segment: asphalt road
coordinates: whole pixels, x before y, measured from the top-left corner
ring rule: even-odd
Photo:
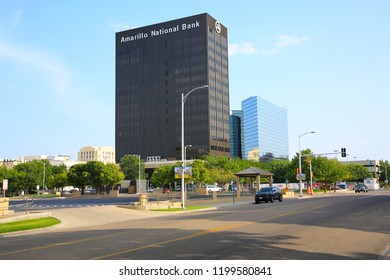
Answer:
[[[26,210],[30,211],[49,210],[54,209],[75,208],[110,205],[127,205],[132,202],[138,201],[138,197],[132,196],[126,196],[117,198],[103,197],[88,197],[84,198],[41,198],[43,199],[35,198],[36,199],[29,198],[27,202],[25,199],[10,200],[10,210],[17,212],[25,212]]]
[[[139,219],[131,219],[96,225],[67,228],[61,228],[29,235],[0,237],[0,259],[15,260],[23,259],[28,260],[71,260],[103,259],[176,260],[236,259],[261,260],[335,260],[350,259],[354,260],[367,259],[371,260],[389,257],[390,231],[390,194],[386,192],[371,192],[367,194],[353,194],[318,196],[306,199],[286,199],[282,202],[255,204],[251,202],[234,206],[224,206],[214,210],[173,214],[145,216]]]

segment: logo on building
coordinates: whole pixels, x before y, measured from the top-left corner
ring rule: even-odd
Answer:
[[[216,21],[215,24],[215,28],[218,34],[219,32],[220,34],[222,27],[221,29],[221,25],[219,21]]]
[[[185,31],[197,28],[201,27],[200,26],[200,22],[196,20],[195,22],[178,24],[174,26],[168,27],[163,27],[159,29],[153,29],[148,31],[150,32],[140,32],[134,35],[132,35],[125,37],[121,37],[120,42],[121,43],[125,43],[138,40],[145,39],[149,37],[154,37],[162,35],[165,35],[182,31]],[[219,30],[221,29],[219,22]],[[218,28],[217,30],[218,34],[220,31],[218,32]]]

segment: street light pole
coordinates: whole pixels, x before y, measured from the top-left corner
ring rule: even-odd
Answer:
[[[305,135],[311,133],[315,133],[315,131],[309,131],[311,132],[306,132],[300,135],[299,136],[298,142],[299,146],[299,175],[298,173],[299,179],[299,186],[300,194],[301,198],[303,196],[302,189],[303,188],[302,183],[302,167],[301,158],[302,156],[300,144],[300,138]]]
[[[138,161],[139,165],[138,168],[139,166],[138,174],[139,172],[138,176],[139,174],[139,181],[140,189],[142,189],[141,178],[141,174],[140,159],[140,155],[138,155],[139,163]]]
[[[43,162],[44,167],[43,172],[43,193],[45,190],[45,163]]]
[[[43,170],[42,183],[43,187],[42,185],[42,194],[43,196],[45,185],[45,162],[41,161],[41,162],[43,165]],[[39,189],[37,186],[38,192],[38,196],[39,194]]]
[[[187,148],[192,148],[192,145],[188,145],[186,146],[185,146],[184,161],[184,165],[186,168],[186,156],[187,158],[186,154]]]
[[[185,150],[184,155],[184,172],[186,168],[186,158],[187,158],[186,154],[187,148],[192,148],[192,145],[187,145],[186,147],[185,145],[184,152]],[[185,186],[182,185],[181,187],[181,191],[184,192],[186,190]],[[184,173],[185,175],[185,172]]]
[[[141,174],[140,159],[141,155],[133,155],[137,157],[138,157],[138,193],[141,193],[142,186],[141,181]]]
[[[208,88],[210,86],[206,85],[202,85],[204,86],[197,87],[193,89],[186,93],[187,94],[182,93],[181,106],[181,149],[182,155],[181,153],[182,160],[181,177],[182,197],[182,208],[185,209],[185,197],[184,178],[185,159],[185,155],[184,136],[184,105],[187,98],[193,91],[204,88]]]

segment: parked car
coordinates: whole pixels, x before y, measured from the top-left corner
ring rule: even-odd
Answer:
[[[358,183],[355,187],[355,193],[366,192],[368,192],[368,187],[363,183]]]
[[[87,187],[84,192],[86,195],[92,195],[97,194],[97,190],[95,188]]]
[[[275,200],[279,200],[281,203],[283,200],[283,196],[279,188],[275,187],[263,187],[256,193],[255,198],[255,203],[259,205],[260,201],[265,201],[266,203],[271,202],[272,204]]]
[[[222,192],[222,188],[216,185],[207,185],[206,188],[207,192]]]
[[[170,193],[171,192],[169,188],[164,188],[163,191],[163,193]]]

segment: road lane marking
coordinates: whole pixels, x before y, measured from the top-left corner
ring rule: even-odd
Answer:
[[[316,206],[312,208],[300,210],[295,211],[283,214],[254,221],[235,223],[228,225],[223,226],[197,232],[190,235],[169,240],[164,241],[142,246],[135,248],[101,256],[96,257],[90,259],[93,260],[102,259],[131,252],[154,247],[192,238],[209,234],[224,231],[235,228],[242,227],[248,225],[293,215],[306,212],[325,207],[329,205],[328,203],[322,205]],[[13,254],[20,253],[37,251],[52,248],[72,245],[84,242],[93,241],[101,239],[104,239],[123,234],[128,233],[128,231],[120,231],[120,232],[99,236],[80,239],[71,241],[55,243],[47,245],[14,251],[5,252],[0,254],[0,256],[12,255]],[[247,212],[250,212],[272,210],[272,208],[263,208],[259,209]],[[238,213],[230,213],[226,215],[221,215],[218,217],[223,217],[235,215]],[[201,222],[204,220],[202,219],[195,220]],[[184,222],[189,222],[189,220],[185,220]]]
[[[71,241],[56,243],[51,244],[42,246],[24,249],[15,251],[11,251],[3,253],[0,253],[0,257],[1,256],[11,255],[17,253],[22,253],[34,251],[38,251],[39,250],[53,248],[63,246],[71,245],[83,242],[93,241],[98,239],[112,237],[124,233],[122,232],[116,232],[118,233],[108,234],[106,235],[93,237],[87,238]]]
[[[265,218],[258,220],[239,223],[235,223],[228,225],[217,227],[207,230],[202,231],[186,236],[164,241],[151,244],[145,245],[135,248],[121,251],[96,257],[91,259],[92,260],[106,259],[107,258],[116,256],[141,250],[161,246],[159,245],[164,245],[197,237],[205,235],[224,231],[236,228],[254,224],[261,222],[267,221],[289,216],[314,210],[328,206],[328,204],[323,204],[325,205],[315,207],[308,209],[296,211],[278,215],[271,217]]]

